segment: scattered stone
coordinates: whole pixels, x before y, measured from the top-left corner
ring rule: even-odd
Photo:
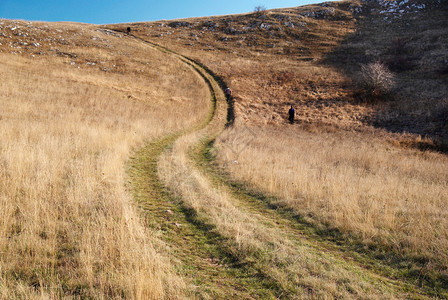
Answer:
[[[290,17],[285,15],[279,14],[275,14],[270,16],[276,19],[282,21],[291,19],[290,18]]]
[[[307,18],[318,19],[326,19],[335,15],[335,9],[331,7],[329,8],[321,9],[317,10],[313,10],[299,14],[302,16]]]
[[[110,36],[114,36],[120,38],[122,38],[122,34],[119,33],[111,30],[105,29],[97,29],[97,31]]]
[[[424,9],[428,7],[426,3],[409,3],[409,0],[400,0],[402,1],[396,0],[392,1],[380,0],[369,0],[379,4],[382,9],[378,12],[381,14],[385,14],[392,15],[398,18],[407,13],[415,13]]]
[[[173,28],[188,27],[188,28],[192,26],[191,25],[189,22],[172,22],[168,24],[168,26]]]
[[[260,29],[263,30],[263,29],[268,30],[271,28],[271,24],[267,24],[261,23],[260,25]]]

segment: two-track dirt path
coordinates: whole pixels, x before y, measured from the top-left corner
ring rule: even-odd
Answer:
[[[223,108],[223,96],[217,83],[209,73],[196,63],[186,58],[161,47],[140,39],[151,47],[164,52],[173,59],[179,59],[191,66],[193,70],[201,75],[210,88],[210,100],[212,104],[209,115],[203,122],[185,130],[163,137],[147,145],[136,153],[132,159],[129,170],[134,192],[134,196],[142,210],[142,214],[148,225],[161,231],[161,239],[169,245],[172,256],[179,264],[179,271],[189,282],[188,296],[195,298],[216,298],[223,299],[231,297],[237,299],[270,298],[274,295],[269,286],[270,284],[267,280],[260,278],[257,271],[246,267],[224,247],[226,240],[221,236],[212,230],[212,226],[200,219],[194,211],[183,204],[181,200],[175,197],[160,180],[158,162],[162,153],[170,150],[177,139],[189,133],[200,131],[214,123],[218,122],[222,123],[226,117]],[[222,128],[222,124],[217,124],[216,129]]]
[[[194,298],[227,299],[231,298],[242,299],[254,298],[258,299],[349,298],[355,299],[414,298],[426,298],[424,294],[414,286],[380,274],[338,245],[323,241],[308,233],[292,218],[264,204],[260,197],[255,197],[229,183],[209,162],[209,147],[226,125],[228,108],[221,87],[210,71],[189,59],[141,39],[140,40],[176,59],[182,60],[202,76],[210,89],[212,107],[208,118],[202,123],[180,132],[172,134],[149,144],[138,152],[132,160],[130,170],[135,196],[142,209],[142,213],[149,226],[160,229],[161,237],[169,247],[169,251],[178,265],[178,270],[188,282],[189,290],[188,296]]]

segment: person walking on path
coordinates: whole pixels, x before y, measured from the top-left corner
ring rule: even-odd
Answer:
[[[288,112],[289,117],[288,118],[289,122],[292,124],[294,123],[295,111],[292,105],[291,106]]]
[[[232,94],[232,93],[231,89],[228,87],[227,87],[224,92],[225,92],[226,98],[228,102],[231,98]]]

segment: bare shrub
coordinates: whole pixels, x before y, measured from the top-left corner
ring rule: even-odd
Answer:
[[[258,15],[263,15],[265,13],[266,9],[266,7],[259,5],[258,7],[257,5],[254,9],[254,12]]]
[[[366,100],[378,100],[383,99],[390,94],[395,83],[395,76],[384,64],[379,61],[376,62],[362,65],[361,70],[358,77],[358,84],[361,90],[359,93],[362,98],[366,98]]]

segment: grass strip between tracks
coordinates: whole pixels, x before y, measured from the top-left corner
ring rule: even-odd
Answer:
[[[214,138],[203,139],[190,154],[194,160],[197,167],[201,169],[203,174],[206,174],[215,187],[225,187],[234,198],[240,200],[240,204],[249,210],[267,217],[279,226],[305,238],[315,247],[329,252],[343,260],[349,261],[386,279],[390,279],[390,284],[395,285],[399,290],[413,295],[417,298],[423,298],[428,296],[444,298],[448,296],[446,287],[440,286],[433,282],[429,282],[420,276],[416,276],[408,270],[388,261],[386,262],[372,252],[367,250],[353,238],[344,236],[336,230],[332,230],[309,221],[302,216],[288,208],[272,204],[280,202],[273,196],[267,196],[251,187],[246,183],[235,181],[225,171],[219,167],[215,157]]]
[[[187,295],[191,297],[210,298],[222,298],[235,297],[239,299],[262,298],[276,298],[276,285],[247,264],[242,264],[229,252],[227,247],[228,241],[217,233],[214,228],[202,219],[191,209],[183,205],[182,201],[174,197],[158,176],[158,160],[160,155],[171,148],[176,139],[186,134],[200,130],[207,126],[214,117],[216,110],[216,101],[215,91],[218,87],[219,83],[212,84],[213,75],[207,75],[207,70],[189,59],[164,50],[167,55],[172,55],[188,64],[203,77],[210,89],[212,106],[208,115],[203,122],[188,129],[168,135],[150,143],[135,153],[129,164],[128,173],[131,179],[132,192],[141,210],[142,217],[150,228],[156,229],[167,246],[167,250],[173,255],[172,259],[179,267],[180,274],[189,281]],[[154,47],[162,52],[161,47]],[[148,42],[151,46],[155,46]]]

